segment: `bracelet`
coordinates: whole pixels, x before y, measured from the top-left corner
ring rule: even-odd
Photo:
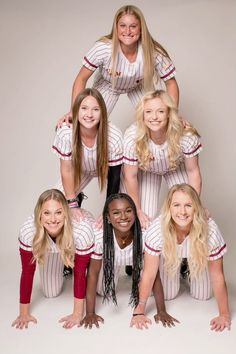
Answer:
[[[133,317],[141,315],[144,315],[144,313],[137,313],[132,315]]]

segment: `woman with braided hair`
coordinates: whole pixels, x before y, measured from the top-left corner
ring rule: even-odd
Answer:
[[[104,322],[103,318],[95,313],[96,291],[103,296],[104,301],[108,301],[112,299],[113,303],[117,306],[116,289],[120,268],[122,266],[133,265],[132,280],[132,289],[129,303],[135,307],[139,301],[139,292],[138,288],[142,266],[143,256],[143,237],[142,232],[135,205],[132,199],[127,194],[119,193],[108,196],[103,211],[103,230],[94,228],[94,250],[91,256],[90,264],[87,279],[86,304],[86,315],[82,322],[85,326],[90,328],[94,325],[99,328],[99,322]],[[161,320],[164,325],[173,326],[175,320],[166,313],[162,288],[159,272],[154,283],[155,295],[158,293],[159,299],[157,305],[159,312],[157,320]]]

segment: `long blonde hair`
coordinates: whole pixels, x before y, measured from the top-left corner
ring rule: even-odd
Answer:
[[[176,105],[170,96],[166,91],[162,90],[156,90],[147,93],[143,96],[138,105],[136,109],[135,116],[136,121],[137,125],[137,129],[135,141],[136,143],[136,151],[140,167],[146,169],[149,162],[153,156],[149,150],[148,141],[150,137],[150,133],[148,128],[144,122],[143,116],[144,114],[144,106],[147,101],[157,98],[161,99],[163,103],[167,106],[168,110],[168,121],[166,133],[166,141],[168,145],[168,157],[170,168],[173,169],[177,167],[179,163],[180,151],[180,139],[183,135],[194,134],[199,136],[198,132],[189,123],[188,127],[184,128],[182,120],[178,115],[178,111]]]
[[[56,244],[58,248],[63,262],[66,266],[73,267],[74,263],[74,247],[71,222],[69,215],[69,210],[67,202],[63,194],[59,190],[55,189],[47,190],[40,195],[35,207],[34,212],[34,220],[36,231],[33,240],[32,249],[33,247],[33,256],[34,260],[42,264],[44,262],[44,258],[49,248],[48,238],[47,233],[41,223],[41,217],[43,205],[46,202],[50,200],[56,200],[61,204],[65,219],[63,228],[61,233],[56,239]]]
[[[143,86],[145,92],[154,89],[154,82],[156,83],[159,79],[154,69],[155,66],[154,61],[155,54],[159,53],[169,58],[167,51],[156,41],[152,37],[149,31],[143,14],[139,8],[135,6],[131,5],[126,5],[117,10],[113,22],[112,29],[110,34],[106,35],[99,39],[101,41],[108,42],[112,42],[112,65],[113,87],[115,86],[114,81],[115,83],[116,75],[115,77],[117,62],[117,54],[119,46],[119,41],[117,33],[117,26],[118,22],[122,16],[127,14],[132,15],[136,17],[140,24],[141,33],[140,38],[140,42],[142,47],[143,55]]]
[[[189,236],[190,245],[188,262],[190,270],[190,276],[194,278],[198,277],[205,267],[207,263],[208,247],[208,224],[204,209],[202,206],[200,199],[194,188],[187,184],[183,183],[174,185],[169,191],[165,199],[161,212],[161,225],[163,241],[163,246],[164,266],[167,272],[171,274],[174,274],[181,261],[178,257],[177,248],[177,236],[174,222],[171,216],[170,208],[174,192],[180,191],[187,194],[192,201],[194,210],[194,214]]]
[[[108,129],[107,110],[102,96],[98,90],[91,88],[86,88],[77,96],[74,102],[72,110],[73,119],[72,148],[72,162],[74,170],[74,182],[76,188],[80,183],[81,179],[83,154],[82,153],[82,142],[80,132],[80,124],[78,120],[78,113],[82,102],[86,97],[90,96],[94,97],[97,101],[100,108],[101,112],[100,120],[98,124],[97,143],[97,158],[96,167],[98,178],[100,190],[103,190],[106,182],[108,171]]]

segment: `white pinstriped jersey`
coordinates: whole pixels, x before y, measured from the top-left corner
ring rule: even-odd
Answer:
[[[166,141],[164,144],[159,145],[154,143],[150,138],[148,142],[150,152],[152,157],[145,170],[149,172],[154,173],[160,175],[164,175],[169,172],[174,170],[177,168],[170,168],[169,164],[168,153],[168,145]],[[201,144],[198,136],[190,134],[186,135],[183,135],[180,140],[180,148],[179,165],[183,164],[185,158],[190,158],[195,156],[199,154],[202,149],[202,145]],[[130,165],[139,165],[136,149],[135,139],[136,137],[136,124],[132,124],[126,131],[124,135],[124,163]]]
[[[114,266],[134,265],[133,264],[133,242],[129,245],[123,249],[120,248],[118,244],[115,236],[113,231],[114,241],[115,257],[114,262]],[[94,249],[91,258],[99,260],[103,260],[103,231],[102,229],[98,229],[94,226]],[[142,234],[143,246],[144,248],[145,233],[147,232],[144,230],[142,230]]]
[[[210,218],[208,221],[208,255],[207,259],[210,261],[215,260],[222,257],[227,251],[226,245],[224,240],[217,225],[214,220]],[[157,256],[161,253],[163,245],[163,241],[161,229],[161,216],[160,216],[154,220],[147,230],[146,234],[145,243],[145,252],[151,255]],[[178,248],[178,254],[179,258],[189,258],[189,245],[190,241],[187,235],[183,242],[177,246]]]
[[[78,222],[74,220],[72,222],[73,237],[75,246],[75,252],[79,255],[85,255],[91,253],[93,249],[94,243],[94,239],[93,230],[91,224],[94,220],[93,216],[87,211],[81,209],[84,215],[84,218]],[[32,251],[32,244],[36,229],[35,228],[33,215],[31,215],[22,226],[20,230],[19,237],[20,248],[21,248],[27,251]],[[57,247],[56,243],[52,240],[50,236],[47,236],[48,246],[49,246],[48,253],[59,253],[58,247]]]
[[[109,122],[108,125],[108,166],[114,166],[122,164],[123,158],[123,149],[122,132],[116,126]],[[57,130],[52,148],[53,152],[62,160],[72,160],[72,127],[68,127],[65,123],[63,126]],[[82,144],[83,153],[82,166],[82,171],[93,176],[97,176],[97,145],[95,141],[94,146],[90,148]]]
[[[106,43],[101,41],[97,41],[84,58],[82,62],[83,66],[92,71],[94,71],[98,68],[99,70],[95,78],[94,87],[98,89],[104,86],[106,86],[108,90],[112,90],[112,77],[111,73],[112,67],[112,50],[111,43]],[[113,91],[119,93],[126,93],[141,85],[143,80],[143,56],[141,43],[140,45],[139,43],[137,56],[135,62],[131,63],[127,59],[120,48],[119,49],[117,55],[117,61],[115,86]],[[155,71],[158,77],[165,81],[174,77],[176,72],[173,64],[171,60],[161,54],[157,53],[155,57]]]

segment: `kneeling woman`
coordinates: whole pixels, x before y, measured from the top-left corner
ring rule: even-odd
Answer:
[[[118,280],[120,266],[133,265],[132,280],[132,289],[130,299],[131,305],[137,305],[139,301],[138,287],[143,258],[143,248],[142,233],[134,202],[127,194],[119,193],[110,196],[106,201],[103,212],[103,230],[94,229],[94,250],[91,257],[87,280],[86,303],[86,316],[82,322],[86,327],[99,326],[99,322],[103,322],[103,318],[97,315],[95,309],[96,295],[96,291],[104,297],[104,301],[112,299],[115,304],[117,304],[116,291],[116,287]],[[158,272],[154,286],[154,295],[157,302],[158,314],[155,320],[160,320],[164,326],[172,326],[176,320],[167,314],[165,310],[164,299],[160,278]],[[101,269],[103,262],[103,272]]]
[[[177,184],[170,189],[163,206],[161,214],[148,228],[145,243],[144,269],[140,283],[140,297],[141,301],[135,309],[134,314],[141,314],[132,318],[131,324],[139,328],[146,325],[151,322],[145,315],[145,305],[152,288],[160,262],[160,273],[162,280],[165,298],[169,300],[175,298],[179,292],[180,284],[180,265],[183,258],[187,258],[190,272],[190,292],[193,297],[199,300],[205,300],[209,298],[211,294],[211,284],[218,305],[219,315],[210,321],[211,330],[221,331],[225,328],[230,329],[231,324],[229,311],[227,290],[224,277],[223,268],[223,256],[226,252],[226,244],[215,222],[211,219],[207,220],[197,192],[189,184]]]
[[[85,275],[91,252],[93,245],[93,236],[92,229],[88,220],[91,221],[92,217],[88,212],[83,211],[83,215],[85,219],[78,222],[70,222],[68,205],[64,196],[59,190],[51,189],[41,194],[37,202],[34,212],[34,216],[29,217],[22,227],[19,236],[22,270],[20,284],[20,314],[12,325],[19,329],[28,328],[29,322],[37,322],[36,318],[30,315],[30,302],[34,275],[37,262],[39,265],[40,276],[43,293],[47,297],[54,297],[59,295],[62,289],[63,283],[63,271],[64,265],[74,267],[74,309],[73,314],[61,319],[65,328],[69,328],[76,324],[79,325],[83,315],[83,308],[85,293]]]

